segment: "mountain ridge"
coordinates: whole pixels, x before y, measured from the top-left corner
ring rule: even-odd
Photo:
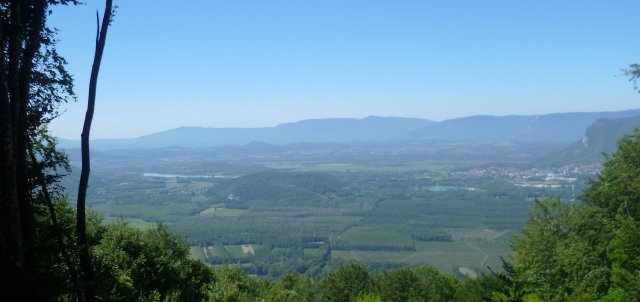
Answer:
[[[512,115],[502,116],[480,115],[450,119],[438,122],[419,118],[389,117],[371,116],[362,119],[346,118],[312,119],[289,123],[283,123],[273,127],[255,128],[237,128],[179,127],[134,138],[124,139],[100,139],[92,140],[92,148],[100,150],[171,147],[186,147],[190,148],[217,147],[228,145],[242,145],[254,142],[262,142],[271,144],[308,143],[338,143],[372,141],[427,140],[517,141],[532,142],[561,142],[572,143],[582,136],[589,125],[600,119],[606,118],[613,119],[640,116],[640,109],[620,111],[555,113],[542,115]],[[79,148],[79,141],[60,139],[60,146],[64,148]]]
[[[634,130],[640,128],[640,116],[616,119],[600,119],[588,127],[582,137],[567,147],[544,158],[539,162],[543,165],[553,165],[571,163],[600,163],[605,159],[604,154],[609,154],[615,151],[617,147],[617,142],[625,135],[632,134]]]

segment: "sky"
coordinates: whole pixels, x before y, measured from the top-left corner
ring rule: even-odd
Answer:
[[[474,0],[377,1],[335,0],[271,0],[200,0],[178,1],[156,0],[114,0],[117,12],[108,36],[99,78],[92,138],[129,138],[183,126],[222,127],[264,127],[312,118],[386,116],[414,117],[438,120],[474,115],[531,115],[561,112],[613,111],[640,108],[640,96],[620,70],[640,60],[640,17],[640,1]],[[58,29],[58,51],[69,61],[68,70],[74,76],[78,101],[62,105],[63,114],[49,126],[53,134],[62,138],[79,139],[85,112],[90,71],[94,53],[97,9],[102,13],[104,1],[86,0],[85,6],[55,7],[47,22]]]

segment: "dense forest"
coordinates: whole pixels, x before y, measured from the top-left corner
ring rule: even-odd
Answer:
[[[313,255],[305,254],[305,248],[278,250],[277,230],[264,229],[272,243],[262,242],[264,248],[275,253],[265,255],[269,262],[298,257],[303,261],[303,272],[281,268],[282,277],[274,279],[253,277],[238,265],[225,264],[224,258],[213,266],[190,258],[191,246],[184,237],[172,233],[167,225],[161,223],[145,229],[136,228],[123,219],[104,224],[102,216],[84,207],[89,158],[84,156],[77,204],[70,206],[59,182],[69,167],[66,155],[56,149],[56,141],[47,130],[48,123],[59,115],[58,106],[74,96],[72,79],[65,69],[66,62],[56,51],[56,30],[48,26],[46,20],[52,6],[79,4],[72,0],[0,0],[0,286],[3,300],[14,301],[384,301],[640,301],[640,131],[619,140],[617,151],[608,157],[596,178],[589,181],[576,203],[558,198],[520,195],[521,203],[532,197],[533,204],[526,223],[512,241],[513,256],[502,259],[502,267],[474,277],[444,274],[427,264],[379,271],[353,261],[332,262],[328,267],[318,268],[330,249],[414,251],[416,242],[449,242],[450,234],[422,226],[419,210],[437,205],[460,211],[459,221],[502,228],[503,220],[495,220],[478,208],[463,212],[473,201],[494,202],[484,210],[499,213],[507,195],[470,190],[455,192],[458,201],[451,202],[423,190],[420,182],[412,193],[396,186],[386,188],[373,182],[367,191],[355,191],[340,180],[328,175],[311,173],[291,174],[264,172],[229,181],[214,189],[202,191],[213,199],[229,205],[230,212],[270,207],[291,208],[296,200],[303,198],[305,207],[321,207],[330,219],[326,224],[341,229],[347,227],[352,231],[329,245],[315,241],[327,236],[315,233],[305,234],[304,223],[299,226],[303,244],[313,245]],[[101,53],[112,10],[110,0],[98,34],[96,57],[89,104],[92,109]],[[228,251],[219,247],[241,233],[220,234],[210,250]],[[89,113],[83,134],[83,153],[88,152],[88,135],[91,123]],[[414,213],[411,220],[397,226],[393,215],[401,212],[403,217]],[[640,75],[640,65],[632,65],[627,74],[635,81]],[[371,240],[375,234],[389,235],[395,242],[387,243]],[[387,209],[384,216],[362,210],[373,206]],[[405,237],[393,235],[400,228],[414,232]],[[388,191],[374,202],[370,194]],[[357,215],[365,215],[356,226],[352,217]],[[408,201],[401,208],[396,200]],[[216,232],[203,227],[203,233]],[[260,186],[245,186],[257,182]]]

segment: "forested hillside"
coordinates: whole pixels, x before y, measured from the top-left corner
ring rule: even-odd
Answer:
[[[619,142],[617,150],[604,164],[603,170],[596,179],[590,181],[589,186],[584,192],[580,204],[565,204],[550,197],[542,200],[537,200],[522,234],[516,237],[514,244],[514,283],[521,287],[521,294],[528,292],[537,296],[545,301],[637,301],[640,293],[640,264],[639,259],[640,243],[638,218],[640,219],[639,203],[640,193],[636,184],[640,179],[640,131],[634,134],[626,136]]]
[[[213,202],[223,203],[229,208],[243,208],[267,206],[276,207],[336,207],[342,198],[350,194],[348,188],[336,178],[330,175],[319,173],[294,173],[272,172],[264,172],[240,177],[211,188],[207,193],[211,198]]]
[[[540,164],[547,165],[560,165],[568,163],[597,163],[602,162],[605,158],[605,154],[609,154],[616,150],[617,141],[625,135],[631,134],[635,129],[640,128],[640,117],[627,117],[629,118],[611,119],[602,119],[592,124],[587,128],[583,137],[564,149],[546,156],[541,159]]]

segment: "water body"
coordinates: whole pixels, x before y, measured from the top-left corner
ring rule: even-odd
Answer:
[[[463,190],[472,191],[476,190],[475,188],[456,186],[441,186],[437,185],[435,186],[429,186],[425,188],[428,190],[434,192],[441,192],[452,191]]]
[[[150,177],[171,178],[229,178],[228,176],[220,175],[187,175],[173,174],[153,173],[143,173],[142,177]]]

